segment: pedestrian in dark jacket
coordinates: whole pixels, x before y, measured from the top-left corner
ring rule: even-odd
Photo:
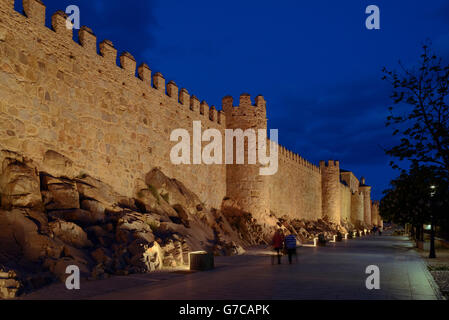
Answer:
[[[282,231],[280,229],[276,231],[273,237],[272,243],[273,247],[277,254],[278,260],[278,264],[281,264],[281,255],[283,247],[284,239],[284,237]]]
[[[296,257],[296,247],[297,249],[296,242],[296,237],[292,234],[291,233],[285,237],[285,247],[287,250],[289,264],[292,264],[292,259],[293,253]]]

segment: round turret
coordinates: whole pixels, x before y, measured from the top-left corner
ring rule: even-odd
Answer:
[[[363,194],[364,198],[364,221],[367,226],[371,226],[372,225],[371,216],[371,186],[366,185],[365,182],[366,184],[365,178],[361,178],[361,183],[359,189]]]
[[[255,152],[257,157],[257,146],[260,141],[257,141],[258,129],[267,129],[266,108],[265,101],[261,95],[256,98],[256,105],[252,105],[251,98],[248,94],[241,94],[239,106],[233,107],[233,98],[229,96],[223,98],[223,109],[226,119],[226,127],[229,135],[239,129],[244,132],[244,164],[236,164],[236,148],[237,142],[235,137],[233,137],[232,164],[227,164],[227,197],[235,200],[241,209],[251,213],[255,218],[259,218],[269,213],[269,193],[267,176],[260,175],[260,171],[261,165],[257,162],[254,164],[249,164],[248,157],[248,150]],[[256,137],[256,146],[249,146],[247,135],[252,134],[245,130],[252,129]]]
[[[341,208],[340,204],[341,200],[340,195],[340,174],[339,161],[334,161],[330,160],[327,164],[323,161],[320,161],[320,165],[322,180],[322,208],[323,218],[326,218],[335,223],[341,224]]]

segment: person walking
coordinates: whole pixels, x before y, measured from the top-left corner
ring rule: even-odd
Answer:
[[[282,230],[278,229],[275,233],[273,237],[272,242],[273,247],[277,254],[278,262],[278,264],[281,264],[281,257],[283,246],[284,241],[284,237],[282,233]]]
[[[285,237],[285,247],[287,251],[289,264],[292,264],[292,259],[293,253],[297,259],[296,252],[296,236],[291,233]]]

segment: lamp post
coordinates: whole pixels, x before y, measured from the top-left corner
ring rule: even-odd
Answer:
[[[431,188],[431,195],[430,193],[431,199],[431,226],[430,245],[430,249],[429,258],[432,259],[436,258],[435,247],[435,224],[433,208],[433,198],[436,192],[436,187],[437,186],[433,185],[429,188]]]

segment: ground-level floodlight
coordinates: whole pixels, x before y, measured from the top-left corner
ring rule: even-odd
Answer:
[[[363,234],[362,231],[359,231],[359,235],[361,238]]]
[[[314,240],[314,244],[313,244],[315,248],[317,246],[318,238],[314,238],[313,242]]]
[[[354,238],[357,237],[357,231],[355,231],[354,230],[353,235]]]
[[[338,235],[334,235],[333,237],[333,241],[331,242],[336,242],[337,236]]]
[[[189,262],[190,270],[205,271],[210,270],[214,268],[214,255],[205,251],[198,251],[194,252],[190,252],[189,255]]]
[[[367,232],[367,229],[364,229],[364,233],[366,236]]]
[[[350,234],[346,233],[345,236],[345,238],[343,239],[348,240],[348,235]]]

